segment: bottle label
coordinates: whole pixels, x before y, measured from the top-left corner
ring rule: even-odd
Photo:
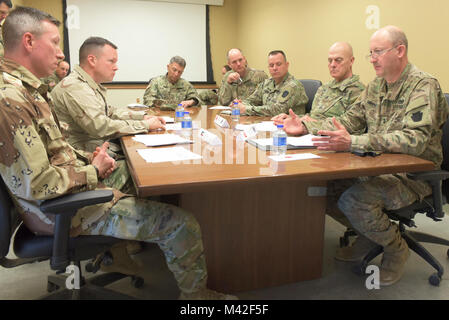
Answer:
[[[182,124],[182,128],[185,129],[191,129],[192,127],[192,122],[190,121],[183,121]]]
[[[232,109],[232,115],[240,115],[240,109],[236,108],[237,109]]]
[[[286,146],[287,138],[285,137],[273,137],[273,145],[276,146],[280,147],[281,146]]]
[[[184,115],[184,111],[183,110],[181,111],[176,111],[176,117],[178,118],[182,118]]]

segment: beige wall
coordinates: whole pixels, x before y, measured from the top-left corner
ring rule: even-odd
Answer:
[[[266,54],[272,49],[284,49],[290,62],[290,71],[298,78],[315,78],[326,82],[330,79],[327,67],[327,50],[334,41],[348,41],[353,45],[355,56],[354,72],[359,74],[364,82],[371,81],[375,75],[370,64],[364,57],[369,51],[369,39],[374,30],[366,30],[365,21],[368,16],[365,12],[367,6],[372,4],[380,7],[380,27],[391,24],[401,27],[408,36],[410,61],[438,78],[444,91],[449,92],[449,70],[447,60],[449,56],[449,43],[446,36],[449,25],[447,14],[449,10],[449,1],[441,0],[339,0],[296,0],[240,0],[237,9],[239,13],[237,45],[243,49],[250,64],[266,70]]]

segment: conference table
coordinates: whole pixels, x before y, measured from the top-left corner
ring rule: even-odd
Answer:
[[[195,153],[201,155],[203,159],[180,162],[147,163],[138,153],[137,149],[146,149],[145,145],[132,139],[131,135],[120,139],[139,198],[158,195],[169,199],[195,216],[201,227],[208,272],[208,286],[216,290],[232,293],[320,278],[322,274],[326,197],[326,185],[329,180],[405,172],[432,170],[434,166],[432,162],[402,154],[382,154],[376,157],[362,157],[346,152],[331,152],[312,149],[288,150],[286,154],[299,153],[313,153],[321,158],[295,161],[277,162],[270,159],[270,151],[264,151],[245,142],[241,137],[241,131],[235,129],[229,116],[220,114],[221,110],[211,110],[209,105],[190,109],[194,123],[217,135],[222,141],[222,145],[212,146],[198,137],[197,130],[193,131],[193,144],[180,145]],[[218,114],[229,122],[231,128],[223,128],[215,124],[214,119]],[[268,118],[241,116],[240,124],[259,122]],[[161,111],[153,109],[152,114],[174,116],[174,112]],[[270,133],[261,132],[261,136],[270,137]]]

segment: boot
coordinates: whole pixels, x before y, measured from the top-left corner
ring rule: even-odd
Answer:
[[[186,293],[181,291],[181,293],[179,297],[179,300],[238,300],[237,296],[226,294],[220,293],[216,291],[205,288],[204,288],[192,293]]]
[[[352,245],[340,248],[337,249],[335,257],[336,260],[348,262],[353,262],[360,261],[369,253],[371,249],[375,248],[378,245],[364,236],[359,235],[355,240]]]
[[[393,244],[388,246],[384,248],[384,253],[380,269],[380,286],[388,286],[393,284],[400,280],[404,272],[405,264],[410,254],[409,248],[406,242],[403,238],[398,239]]]
[[[111,253],[113,260],[112,264],[107,264],[107,265],[102,262],[100,265],[100,269],[105,272],[117,272],[128,275],[137,275],[141,273],[141,266],[134,261],[129,255],[127,250],[127,246],[128,242],[126,241],[122,241],[110,247],[109,252]]]

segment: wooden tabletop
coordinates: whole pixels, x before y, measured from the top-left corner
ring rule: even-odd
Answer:
[[[204,106],[200,108],[190,108],[193,120],[197,122],[222,139],[222,146],[215,147],[207,144],[197,137],[197,130],[194,130],[194,144],[182,146],[204,157],[200,160],[177,163],[166,162],[160,163],[147,163],[135,150],[148,148],[141,143],[132,140],[132,136],[122,137],[122,144],[139,196],[157,195],[192,192],[206,190],[214,186],[233,183],[268,183],[274,179],[279,180],[298,179],[306,181],[323,181],[361,176],[371,176],[383,174],[432,170],[434,166],[432,162],[408,155],[402,154],[385,154],[375,157],[360,157],[347,152],[327,152],[314,149],[290,150],[286,153],[312,153],[318,155],[320,159],[314,159],[283,162],[276,162],[268,159],[270,152],[263,151],[236,138],[240,131],[218,127],[214,122],[215,117],[222,110],[211,110]],[[258,117],[241,117],[240,123],[253,123],[267,119]],[[161,112],[156,110],[155,114],[166,115],[173,117],[174,112]],[[232,122],[229,116],[221,114],[230,123]],[[269,133],[263,133],[266,137],[270,137]]]

